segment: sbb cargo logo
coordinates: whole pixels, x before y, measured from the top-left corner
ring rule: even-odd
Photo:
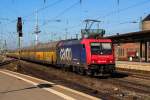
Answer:
[[[60,59],[63,61],[68,60],[66,61],[71,61],[72,59],[72,53],[71,48],[62,48],[60,51]]]

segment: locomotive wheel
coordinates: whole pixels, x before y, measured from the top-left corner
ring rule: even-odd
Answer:
[[[72,71],[76,73],[77,73],[77,69],[76,66],[72,66]]]
[[[86,75],[90,76],[94,76],[94,71],[89,69],[87,70],[86,71]]]
[[[73,72],[73,66],[70,65],[69,67],[69,71]]]
[[[85,69],[80,67],[79,70],[79,74],[84,75],[86,75],[86,73]]]

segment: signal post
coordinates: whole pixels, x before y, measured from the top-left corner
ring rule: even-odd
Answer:
[[[21,70],[21,61],[20,63],[21,57],[21,37],[23,37],[22,28],[22,18],[20,17],[18,17],[17,26],[18,40],[18,50],[19,48],[18,53],[19,54],[18,61],[17,70]]]

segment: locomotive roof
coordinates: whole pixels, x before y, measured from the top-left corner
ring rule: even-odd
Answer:
[[[37,45],[37,50],[42,49],[55,49],[57,44],[59,41],[56,41],[52,42],[44,43]]]
[[[78,44],[82,41],[81,40],[73,39],[69,40],[63,40],[58,43],[58,47],[68,45]]]
[[[86,42],[112,42],[111,39],[103,38],[99,38],[101,39],[84,39],[81,41],[85,43]]]
[[[75,39],[71,40],[65,40],[61,41],[58,43],[58,47],[62,46],[69,45],[82,44],[83,42],[83,44],[91,42],[112,42],[111,39],[108,39],[103,38],[99,39],[83,39],[79,40]]]

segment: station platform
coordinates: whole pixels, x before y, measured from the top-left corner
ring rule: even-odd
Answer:
[[[0,89],[0,100],[102,100],[99,98],[97,98],[87,94],[65,87],[61,85],[50,82],[33,77],[26,75],[10,71],[2,69],[0,69],[0,84],[1,82]]]
[[[140,62],[136,62],[122,61],[116,61],[116,68],[126,69],[139,71],[150,72],[150,63]]]

